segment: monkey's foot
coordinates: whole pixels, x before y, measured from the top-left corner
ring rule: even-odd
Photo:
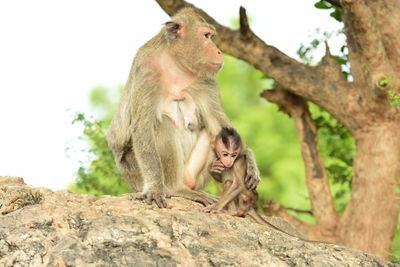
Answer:
[[[159,208],[166,208],[167,206],[166,198],[171,198],[171,194],[168,192],[146,192],[144,193],[139,193],[136,199],[141,200],[146,200],[147,204],[150,205],[151,205],[153,201],[156,203]]]

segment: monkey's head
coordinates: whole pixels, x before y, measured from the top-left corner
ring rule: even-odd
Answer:
[[[242,151],[242,142],[240,136],[235,129],[231,128],[222,128],[222,129],[215,139],[214,146],[214,150],[217,157],[226,168],[231,168],[238,157]]]
[[[221,51],[217,47],[212,40],[212,37],[216,35],[215,28],[209,24],[198,14],[191,8],[185,8],[180,10],[177,14],[173,16],[171,21],[167,22],[165,25],[167,42],[169,43],[169,50],[176,60],[179,65],[192,73],[202,76],[211,77],[215,76],[222,66],[223,62]]]

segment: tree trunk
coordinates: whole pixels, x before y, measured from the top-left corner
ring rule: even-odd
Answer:
[[[355,135],[357,150],[355,157],[351,199],[347,208],[341,219],[339,226],[339,239],[342,244],[386,258],[390,255],[391,247],[391,241],[395,234],[399,209],[398,183],[400,178],[400,128],[397,122],[383,123],[371,127]]]

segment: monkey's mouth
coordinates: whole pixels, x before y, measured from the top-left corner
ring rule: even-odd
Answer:
[[[223,163],[221,162],[223,165],[225,169],[226,170],[230,169],[233,165],[233,163],[231,166],[227,166]]]
[[[208,63],[215,68],[219,69],[222,68],[223,64],[224,63]]]

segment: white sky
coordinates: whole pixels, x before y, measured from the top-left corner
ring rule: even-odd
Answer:
[[[114,1],[98,0],[14,0],[0,2],[0,176],[19,176],[24,178],[27,184],[46,187],[56,190],[66,188],[72,181],[79,166],[77,157],[67,157],[64,150],[68,146],[79,151],[79,143],[76,138],[81,135],[81,128],[71,124],[74,113],[84,111],[88,116],[92,112],[89,108],[89,91],[96,86],[115,88],[126,81],[132,60],[137,49],[159,31],[162,23],[168,20],[168,16],[164,13],[155,1],[121,0]],[[313,4],[318,0],[269,0],[263,1],[249,0],[245,1],[231,0],[188,0],[192,3],[206,11],[222,24],[229,25],[232,18],[237,17],[240,4],[246,8],[248,15],[252,17],[252,30],[269,44],[294,57],[298,48],[317,27],[327,31],[338,29],[341,25],[330,18],[327,11],[314,9]]]

